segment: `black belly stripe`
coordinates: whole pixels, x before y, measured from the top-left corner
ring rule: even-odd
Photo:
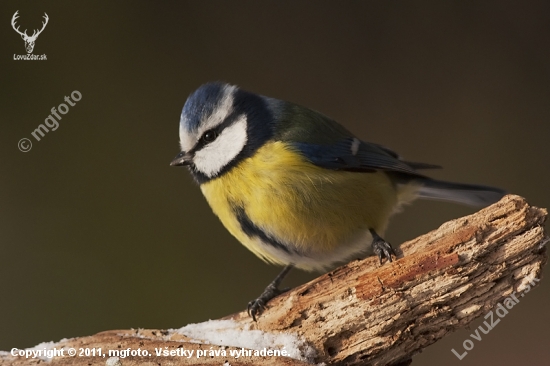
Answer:
[[[289,254],[296,251],[289,249],[286,245],[275,239],[267,234],[253,223],[247,215],[243,207],[232,207],[235,213],[238,221],[241,226],[241,228],[246,235],[250,237],[256,237],[260,238],[263,242],[272,246],[276,248],[284,251]]]

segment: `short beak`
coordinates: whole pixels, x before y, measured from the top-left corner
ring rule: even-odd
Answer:
[[[190,165],[192,162],[192,156],[189,154],[184,152],[180,152],[172,161],[169,166],[183,166]]]

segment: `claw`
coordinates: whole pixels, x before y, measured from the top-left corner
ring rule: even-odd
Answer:
[[[372,246],[374,253],[378,256],[381,266],[383,263],[383,259],[386,258],[390,262],[392,262],[392,255],[397,257],[395,252],[390,243],[387,242],[383,239],[372,229],[370,231],[373,237]]]
[[[249,302],[247,308],[248,315],[252,317],[254,321],[257,321],[256,317],[260,315],[266,308],[266,304],[272,299],[280,294],[284,292],[289,289],[281,290],[275,287],[270,284],[258,298]]]
[[[260,297],[254,300],[248,302],[247,309],[247,311],[248,315],[252,317],[255,322],[257,321],[256,316],[261,314],[265,309],[265,305],[266,305],[261,295]]]
[[[247,312],[250,317],[256,322],[258,317],[265,309],[268,302],[275,297],[284,292],[288,291],[288,287],[282,290],[278,289],[278,286],[282,280],[290,270],[293,266],[289,265],[284,268],[282,272],[276,277],[274,281],[269,284],[260,296],[256,299],[248,302],[247,307]]]
[[[260,299],[256,299],[249,302],[248,305],[247,309],[248,315],[252,317],[253,321],[256,322],[257,320],[256,316],[261,314],[265,308],[265,303]]]

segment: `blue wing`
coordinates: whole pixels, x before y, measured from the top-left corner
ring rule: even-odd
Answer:
[[[317,112],[304,107],[287,102],[278,101],[271,99],[266,99],[268,103],[275,105],[274,110],[278,112],[277,120],[278,120],[275,138],[291,145],[314,164],[327,169],[367,172],[381,170],[405,173],[418,176],[416,169],[439,168],[438,166],[428,164],[407,162],[400,159],[399,155],[391,150],[379,145],[362,141],[358,139],[350,132],[335,121]]]
[[[376,144],[361,141],[353,137],[348,137],[331,144],[319,144],[300,142],[293,142],[292,145],[295,148],[315,165],[329,169],[340,170],[363,172],[372,172],[378,170],[392,171],[416,175],[420,175],[415,169],[439,168],[438,166],[428,164],[407,162],[400,159],[396,153],[386,148]]]

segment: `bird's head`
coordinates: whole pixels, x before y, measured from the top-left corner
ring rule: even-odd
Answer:
[[[188,166],[199,184],[219,176],[244,159],[249,157],[273,135],[273,116],[268,98],[242,90],[235,86],[222,83],[209,83],[201,86],[189,96],[183,108],[181,116],[179,130],[181,151],[172,162],[172,166]]]

